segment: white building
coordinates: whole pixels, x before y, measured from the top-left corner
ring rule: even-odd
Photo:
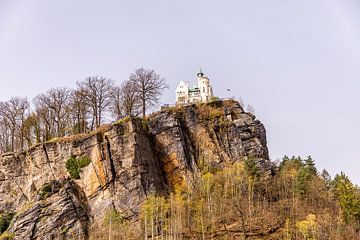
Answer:
[[[212,87],[208,78],[200,71],[197,75],[197,85],[192,86],[194,87],[189,87],[189,84],[182,81],[179,84],[176,90],[176,105],[181,105],[194,103],[207,102],[211,101],[213,97],[213,92]]]

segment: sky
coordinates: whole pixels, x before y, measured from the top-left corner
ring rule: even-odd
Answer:
[[[180,0],[176,1],[162,0],[109,0],[105,1],[85,0],[0,0],[0,101],[4,101],[13,96],[25,96],[30,99],[52,87],[74,87],[76,82],[92,75],[101,75],[112,79],[120,84],[137,68],[142,67],[154,69],[165,78],[170,87],[163,95],[161,104],[175,102],[175,87],[181,81],[194,81],[200,66],[211,82],[216,96],[241,98],[245,103],[254,106],[257,118],[263,122],[267,130],[268,145],[271,159],[275,161],[286,155],[313,156],[319,170],[325,168],[333,175],[343,170],[355,183],[360,184],[360,107],[360,2],[356,0],[304,0],[300,1],[286,0],[223,0]]]

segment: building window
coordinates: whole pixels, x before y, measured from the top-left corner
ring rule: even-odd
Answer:
[[[203,92],[205,92],[205,87],[203,87]]]

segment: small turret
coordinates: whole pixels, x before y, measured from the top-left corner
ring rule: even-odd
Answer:
[[[197,77],[200,78],[202,78],[204,76],[204,72],[203,74],[201,67],[200,70],[200,71],[201,72],[197,73]]]
[[[211,101],[212,97],[213,97],[212,88],[209,81],[208,77],[206,77],[200,67],[200,71],[197,75],[198,79],[198,87],[200,91],[200,94],[201,102],[207,102]]]

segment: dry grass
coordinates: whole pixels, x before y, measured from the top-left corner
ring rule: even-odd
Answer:
[[[54,138],[44,143],[50,143],[67,142],[71,142],[76,141],[83,140],[87,138],[91,137],[99,133],[102,133],[107,131],[111,129],[112,125],[108,124],[105,124],[94,130],[87,133],[77,134],[69,136],[62,137],[58,138]]]
[[[212,106],[208,104],[202,104],[198,105],[198,110],[201,117],[205,120],[213,120],[222,116],[224,116],[224,108],[222,107],[217,107],[220,105],[215,105],[215,107]]]
[[[102,226],[96,227],[92,229],[91,230],[89,239],[92,240],[109,240],[107,239],[131,240],[140,239],[141,237],[140,233],[141,234],[142,232],[137,223],[126,222],[125,223],[119,224],[105,224]]]

